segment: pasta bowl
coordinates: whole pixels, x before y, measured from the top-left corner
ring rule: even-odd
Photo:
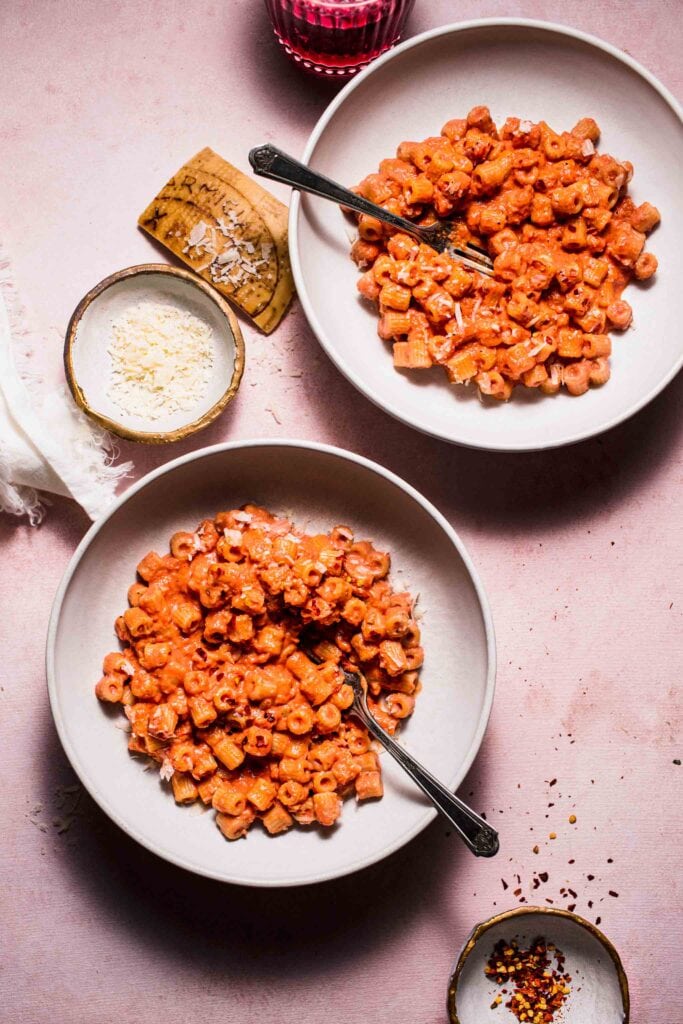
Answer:
[[[647,70],[607,43],[560,25],[517,19],[470,21],[435,29],[413,38],[377,60],[339,93],[316,125],[302,158],[321,174],[352,187],[394,154],[399,143],[438,134],[445,121],[465,116],[472,107],[485,103],[499,125],[509,116],[547,122],[557,131],[568,130],[582,118],[593,117],[602,129],[598,150],[631,162],[636,170],[628,191],[637,205],[646,200],[658,206],[663,220],[647,243],[660,262],[656,276],[644,285],[632,284],[624,294],[633,308],[633,326],[623,334],[612,334],[611,379],[576,399],[564,391],[552,397],[517,387],[508,402],[478,402],[476,388],[450,385],[440,367],[408,372],[394,369],[390,346],[377,337],[377,310],[357,294],[358,270],[348,255],[354,231],[337,208],[321,199],[294,193],[290,208],[290,246],[297,291],[314,334],[335,364],[363,394],[393,416],[430,435],[475,448],[502,451],[528,451],[561,446],[597,435],[633,415],[663,389],[683,364],[683,293],[678,285],[683,269],[679,230],[683,215],[679,170],[683,157],[682,110],[671,95]]]
[[[495,671],[495,647],[490,611],[481,583],[461,540],[441,514],[413,488],[388,471],[362,457],[335,448],[302,442],[269,440],[220,445],[187,455],[149,474],[130,488],[86,535],[74,555],[55,598],[47,640],[47,679],[53,715],[62,744],[79,778],[103,810],[135,840],[175,864],[215,879],[254,886],[281,886],[323,881],[355,871],[388,855],[420,832],[437,813],[389,757],[381,757],[385,793],[382,800],[358,804],[346,799],[339,824],[332,830],[293,828],[275,838],[254,827],[245,838],[228,844],[216,827],[213,814],[202,814],[197,804],[178,808],[156,770],[148,771],[127,752],[128,735],[116,727],[93,693],[106,653],[118,647],[112,623],[126,606],[126,594],[138,562],[149,550],[167,552],[170,535],[222,510],[253,502],[286,516],[309,533],[344,523],[391,555],[393,584],[420,596],[418,606],[425,660],[415,712],[398,735],[399,742],[452,790],[461,783],[481,743],[492,703]]]

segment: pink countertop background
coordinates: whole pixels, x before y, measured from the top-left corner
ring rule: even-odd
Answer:
[[[379,460],[417,486],[445,512],[464,538],[488,588],[497,629],[499,660],[497,694],[489,731],[462,792],[501,829],[502,851],[496,862],[475,861],[436,822],[404,850],[354,877],[303,890],[253,891],[210,883],[159,861],[122,834],[84,794],[63,792],[76,782],[58,742],[49,712],[43,668],[44,639],[52,597],[67,561],[89,523],[75,504],[57,498],[39,530],[0,518],[1,766],[4,829],[0,855],[0,1003],[5,1024],[111,1024],[263,1021],[281,1024],[437,1024],[441,1022],[451,961],[474,923],[515,903],[516,873],[530,904],[532,871],[549,871],[549,882],[536,892],[601,923],[621,952],[632,986],[634,1024],[671,1024],[680,1017],[681,841],[680,692],[681,646],[681,380],[675,381],[645,412],[602,438],[560,452],[514,457],[464,451],[423,437],[389,418],[358,395],[325,358],[296,304],[279,330],[268,339],[244,324],[248,364],[238,400],[201,438],[162,450],[122,447],[141,473],[197,445],[258,436],[296,436],[334,443]],[[13,258],[17,283],[44,348],[40,358],[49,374],[59,375],[63,331],[74,305],[92,284],[121,266],[158,259],[158,252],[135,228],[136,216],[183,160],[207,144],[246,170],[249,146],[269,138],[298,154],[334,89],[299,76],[276,47],[259,1],[18,0],[0,8],[0,237]],[[683,92],[680,2],[579,1],[571,6],[571,24],[607,39],[649,67],[676,94]],[[516,14],[566,22],[567,3],[418,0],[408,35],[459,18]],[[566,885],[578,892],[577,900],[559,897]],[[66,815],[69,828],[61,833],[53,821]]]

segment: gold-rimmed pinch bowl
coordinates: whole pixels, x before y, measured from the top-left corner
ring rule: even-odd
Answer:
[[[236,316],[225,299],[200,278],[188,271],[163,264],[144,264],[124,269],[104,279],[87,293],[79,303],[70,320],[65,337],[64,360],[66,378],[75,403],[98,425],[126,439],[149,444],[160,444],[181,440],[207,426],[217,418],[236,394],[243,374],[245,355],[243,338]],[[153,302],[172,306],[190,313],[211,327],[214,344],[214,357],[207,389],[190,409],[176,410],[153,419],[142,414],[132,415],[120,409],[109,394],[112,369],[109,349],[112,338],[111,325],[124,311],[143,302]]]
[[[476,926],[467,940],[459,956],[450,979],[447,998],[448,1014],[451,1024],[504,1024],[509,1021],[513,1024],[516,1019],[504,1006],[513,987],[508,983],[502,1003],[494,1007],[494,999],[503,992],[497,982],[485,974],[485,967],[498,940],[516,941],[521,948],[528,947],[538,936],[555,945],[565,957],[564,969],[571,977],[570,992],[558,1018],[565,1024],[630,1024],[630,1001],[627,977],[617,950],[609,939],[593,924],[569,911],[547,907],[520,907],[499,914]]]

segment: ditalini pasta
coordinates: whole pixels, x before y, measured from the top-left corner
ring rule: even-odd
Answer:
[[[124,650],[107,654],[96,693],[101,701],[122,704],[130,724],[129,751],[154,758],[179,805],[200,800],[217,810],[217,824],[228,840],[243,837],[257,817],[270,834],[279,834],[294,824],[332,826],[340,814],[343,796],[354,792],[359,800],[383,796],[380,766],[366,729],[347,713],[354,697],[339,666],[361,668],[368,682],[368,705],[375,718],[389,734],[413,711],[423,653],[410,594],[393,590],[388,580],[390,558],[367,541],[356,541],[350,529],[339,525],[326,534],[308,535],[262,508],[250,505],[204,520],[195,531],[174,534],[168,556],[149,552],[137,566],[139,580],[128,589],[129,608],[116,620],[116,631]],[[299,645],[303,628],[313,638],[313,661]]]
[[[391,211],[426,225],[438,218],[455,218],[453,236],[455,243],[473,242],[486,248],[495,262],[493,279],[465,269],[459,262],[365,215],[358,219],[359,235],[351,254],[364,273],[357,286],[363,296],[379,306],[379,337],[392,342],[395,367],[414,371],[441,365],[452,383],[475,383],[482,394],[508,400],[517,384],[553,395],[563,386],[575,396],[609,380],[610,330],[624,330],[631,324],[631,308],[620,296],[631,279],[649,279],[657,269],[657,257],[644,251],[645,236],[660,221],[659,211],[648,202],[636,207],[626,192],[634,167],[595,150],[600,128],[592,118],[581,119],[570,132],[556,133],[544,122],[536,124],[512,116],[498,130],[485,106],[444,125],[439,136],[399,145],[395,159],[382,160],[378,173],[367,176],[355,191]]]

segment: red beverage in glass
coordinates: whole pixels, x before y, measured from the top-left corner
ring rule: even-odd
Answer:
[[[395,44],[399,38],[415,0],[265,0],[276,36],[288,54],[306,69],[322,76],[348,77]]]

